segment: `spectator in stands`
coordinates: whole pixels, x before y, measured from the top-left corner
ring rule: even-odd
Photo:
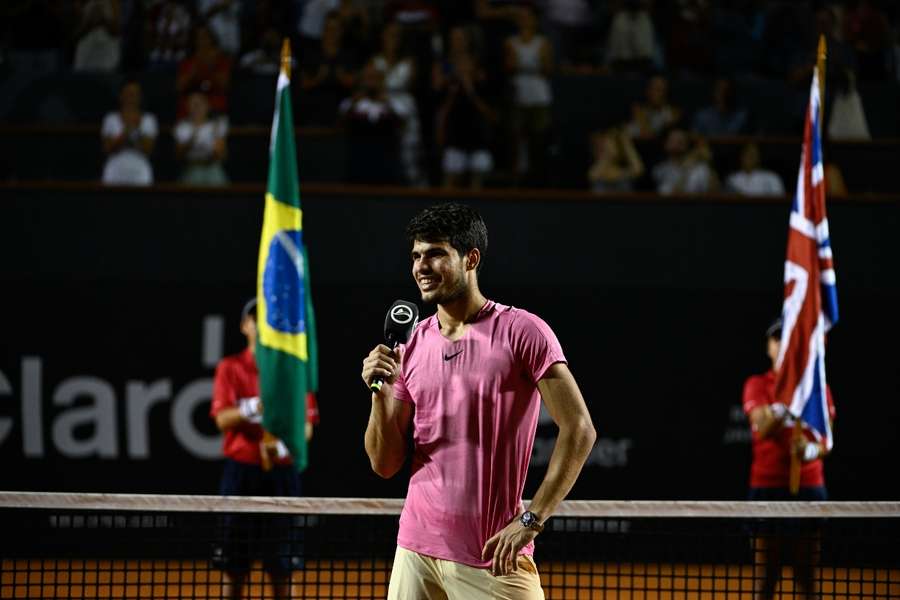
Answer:
[[[403,122],[402,117],[395,109],[385,90],[383,73],[370,61],[362,70],[359,87],[352,97],[347,98],[341,103],[339,111],[349,139],[348,150],[349,157],[348,177],[351,182],[374,184],[396,184],[402,180],[402,167],[399,154],[399,137]]]
[[[855,0],[850,3],[844,19],[844,32],[846,41],[851,45],[855,52],[858,63],[858,73],[861,80],[866,81],[879,81],[884,80],[887,74],[887,55],[891,37],[891,31],[890,24],[884,11],[870,0]]]
[[[118,68],[121,58],[120,17],[120,6],[118,0],[82,0],[74,4],[80,21],[75,35],[76,41],[73,69],[77,71],[114,71]]]
[[[725,136],[745,133],[748,125],[748,111],[737,104],[735,84],[730,78],[720,78],[714,82],[711,105],[699,110],[694,116],[692,124],[693,132],[705,136]]]
[[[775,172],[761,168],[759,150],[756,144],[748,143],[741,149],[740,160],[741,169],[727,177],[725,186],[728,191],[742,195],[751,196],[783,196],[786,192],[781,178]]]
[[[306,0],[302,5],[302,13],[298,25],[300,44],[298,50],[301,57],[321,46],[325,32],[327,18],[338,9],[341,0]]]
[[[569,72],[590,71],[597,62],[599,49],[596,44],[597,33],[594,29],[592,5],[588,0],[548,0],[546,4],[545,25],[561,69]]]
[[[761,40],[765,15],[765,4],[756,0],[732,0],[728,2],[717,2],[713,8],[714,12],[713,29],[712,34],[715,45],[714,59],[716,71],[720,73],[751,73],[759,68],[758,62],[761,51]]]
[[[827,132],[830,139],[837,140],[871,140],[871,137],[861,97],[857,90],[853,71],[846,69],[840,75],[832,78],[831,84],[834,90],[830,106],[830,115],[828,119]]]
[[[281,38],[276,28],[269,28],[262,35],[258,47],[245,53],[239,60],[239,69],[259,75],[274,75],[279,73],[281,58]]]
[[[656,53],[656,35],[646,0],[626,0],[613,16],[609,31],[606,53],[606,65],[617,71],[640,72],[649,72],[653,66]]]
[[[200,91],[195,91],[188,96],[188,116],[177,123],[174,132],[176,158],[186,164],[179,180],[183,183],[194,185],[227,185],[228,179],[223,167],[223,162],[226,156],[226,139],[228,127],[227,119],[223,116],[210,119],[210,108],[207,95]]]
[[[305,125],[333,126],[337,119],[337,109],[340,102],[353,90],[357,78],[355,65],[351,54],[342,47],[342,28],[340,18],[333,13],[326,18],[320,45],[303,56],[300,85],[301,94],[298,115],[299,122]]]
[[[150,185],[154,182],[153,171],[149,158],[152,153],[158,133],[157,121],[154,115],[141,111],[141,87],[137,82],[129,81],[124,84],[120,92],[120,107],[118,111],[108,113],[103,120],[101,131],[104,152],[107,156],[102,175],[103,184],[128,185]]]
[[[227,115],[228,93],[231,83],[232,59],[221,51],[217,41],[209,28],[205,26],[198,26],[194,33],[194,52],[179,64],[176,82],[176,86],[179,96],[178,116],[182,117],[188,113],[187,103],[188,95],[195,91],[201,91],[208,100],[210,110],[217,115]]]
[[[607,131],[595,133],[591,138],[594,161],[588,172],[588,178],[591,183],[592,190],[596,192],[629,192],[634,190],[634,182],[644,174],[645,167],[630,137],[620,128],[614,128]]]
[[[484,178],[493,168],[493,158],[489,142],[491,125],[496,119],[496,113],[490,104],[485,89],[487,82],[486,74],[473,53],[469,51],[468,31],[461,27],[456,27],[449,32],[451,50],[449,61],[434,73],[435,88],[443,93],[438,113],[436,138],[438,145],[443,148],[442,168],[445,186],[480,188]]]
[[[200,20],[204,22],[213,34],[218,42],[220,49],[225,53],[233,57],[237,57],[241,47],[241,3],[237,0],[195,0],[197,12]]]
[[[540,185],[544,179],[545,153],[550,134],[552,95],[549,78],[552,73],[554,65],[552,50],[548,40],[538,32],[537,14],[532,6],[522,6],[517,11],[518,34],[508,38],[505,43],[505,66],[512,78],[514,99],[513,109],[514,129],[518,150],[516,165],[516,175],[534,185]]]
[[[632,138],[645,139],[656,137],[662,131],[678,122],[681,117],[681,111],[668,102],[668,82],[663,76],[657,75],[649,78],[646,89],[646,102],[636,103],[632,106],[632,120],[626,125],[625,130]]]
[[[657,187],[657,192],[664,195],[675,194],[699,194],[718,191],[718,178],[711,166],[711,152],[707,144],[701,139],[691,140],[685,130],[673,127],[666,136],[664,148],[667,158],[653,168],[652,175]]]
[[[416,75],[415,62],[402,50],[402,26],[396,22],[386,24],[382,32],[382,43],[381,52],[372,58],[372,63],[383,75],[386,92],[394,110],[403,120],[401,139],[401,159],[407,183],[417,186],[425,185],[421,167],[421,140],[418,110],[415,97],[411,93]]]
[[[355,0],[341,0],[337,9],[337,16],[340,21],[343,34],[342,41],[342,46],[350,52],[355,62],[362,62],[362,58],[369,55],[369,18],[366,10],[357,4]]]
[[[149,69],[174,69],[187,55],[190,43],[190,34],[192,25],[190,13],[181,2],[174,0],[160,0],[148,8],[145,33],[145,46],[147,53]]]
[[[713,60],[712,9],[710,0],[677,0],[666,4],[669,12],[660,16],[668,24],[667,40],[666,67],[671,72],[680,72],[705,74],[711,72]]]

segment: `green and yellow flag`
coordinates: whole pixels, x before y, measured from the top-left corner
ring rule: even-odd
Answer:
[[[314,315],[310,291],[308,260],[304,244],[290,90],[291,59],[289,41],[284,40],[281,69],[278,79],[270,145],[270,158],[263,224],[259,254],[257,290],[257,319],[258,337],[255,356],[259,372],[260,394],[263,404],[263,427],[286,443],[293,456],[297,469],[301,471],[307,466],[307,448],[305,436],[307,394],[315,393],[318,386],[317,350]]]

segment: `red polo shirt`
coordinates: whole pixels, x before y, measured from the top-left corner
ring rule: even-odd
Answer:
[[[240,399],[259,396],[258,372],[252,352],[248,348],[240,353],[223,358],[216,368],[214,382],[210,416],[214,419],[221,410],[238,406]],[[245,463],[261,464],[260,443],[264,429],[258,424],[242,423],[224,433],[223,452],[226,457]],[[308,421],[318,425],[319,417],[315,394],[309,393],[306,400]],[[288,464],[292,462],[291,456],[275,461],[279,464]]]
[[[792,427],[782,427],[779,431],[763,440],[755,430],[752,435],[752,462],[750,476],[750,487],[789,487],[790,475]],[[764,374],[751,376],[745,383],[743,393],[743,409],[749,418],[750,411],[757,407],[775,404],[775,372],[771,370]],[[800,485],[804,487],[821,486],[825,485],[822,459],[817,459],[802,465]],[[835,410],[830,388],[826,386],[826,395],[830,420],[834,420]],[[814,440],[812,434],[805,430],[808,439]]]

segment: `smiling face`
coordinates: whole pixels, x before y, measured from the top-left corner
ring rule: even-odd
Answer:
[[[423,302],[430,304],[438,304],[445,305],[463,296],[469,288],[468,276],[474,276],[478,258],[478,249],[473,249],[466,255],[462,255],[446,241],[436,242],[428,242],[416,240],[411,251],[412,267],[412,274],[419,288]]]

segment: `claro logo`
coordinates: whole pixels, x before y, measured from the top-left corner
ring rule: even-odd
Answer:
[[[48,442],[58,454],[70,458],[99,458],[114,459],[124,456],[131,459],[150,459],[149,411],[156,405],[169,403],[170,431],[181,447],[193,456],[204,459],[217,459],[221,457],[221,434],[206,434],[195,427],[194,412],[202,405],[209,403],[212,393],[212,379],[208,377],[192,380],[176,391],[170,378],[151,381],[127,380],[121,393],[123,401],[118,401],[116,389],[109,381],[92,375],[75,375],[62,380],[51,389],[45,389],[42,358],[37,356],[23,356],[20,365],[20,388],[14,389],[7,374],[0,371],[0,411],[6,412],[7,399],[19,396],[22,451],[25,458],[42,458],[52,454],[48,449]],[[224,318],[218,315],[204,317],[203,330],[203,366],[212,369],[221,356]],[[0,450],[9,451],[7,444],[16,425],[15,419],[0,415]],[[51,400],[51,405],[60,409],[48,418],[44,409],[47,395]],[[125,449],[120,448],[120,428],[124,422]],[[119,411],[124,411],[124,419],[120,419]]]

